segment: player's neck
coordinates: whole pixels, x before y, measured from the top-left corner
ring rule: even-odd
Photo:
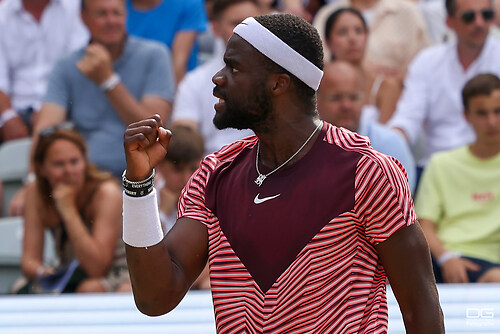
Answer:
[[[319,119],[309,117],[308,121],[296,122],[290,121],[281,123],[265,133],[257,133],[259,138],[260,152],[259,159],[261,163],[269,168],[275,168],[283,163],[297,152],[299,153],[286,165],[292,164],[296,161],[300,160],[310,149],[313,145],[320,131],[316,129],[320,123]]]

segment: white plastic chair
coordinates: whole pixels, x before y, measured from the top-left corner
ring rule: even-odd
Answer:
[[[4,218],[0,218],[0,294],[7,293],[15,280],[22,276],[20,264],[22,253],[22,249],[24,222],[23,217],[6,217]],[[48,230],[45,234],[44,251],[44,262],[48,265],[54,265],[57,261],[57,256],[55,252],[55,244],[52,236]]]
[[[29,155],[31,144],[31,138],[23,138],[21,139],[7,141],[0,146],[0,180],[2,181],[3,189],[3,216],[6,216],[9,203],[13,196],[23,185],[23,178],[27,175],[29,167]]]

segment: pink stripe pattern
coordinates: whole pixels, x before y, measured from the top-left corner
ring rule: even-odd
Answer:
[[[343,149],[361,154],[355,173],[355,205],[352,211],[342,213],[327,223],[300,252],[292,263],[280,276],[268,291],[262,292],[234,251],[220,227],[218,219],[205,205],[204,190],[213,172],[222,161],[233,160],[243,149],[256,145],[257,137],[250,137],[225,147],[218,152],[206,157],[183,191],[179,204],[178,215],[195,219],[208,226],[209,238],[209,263],[213,300],[218,333],[387,333],[386,275],[377,255],[375,245],[384,241],[399,229],[411,224],[416,220],[413,204],[404,170],[398,161],[374,150],[365,137],[326,124],[323,141]]]

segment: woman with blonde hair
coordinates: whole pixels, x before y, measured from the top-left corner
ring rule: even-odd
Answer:
[[[127,291],[131,290],[126,262],[124,245],[121,236],[121,190],[117,182],[109,173],[101,171],[87,160],[87,150],[84,140],[75,130],[69,128],[66,123],[41,131],[34,154],[36,181],[29,184],[27,191],[22,259],[21,264],[24,275],[30,282],[18,293],[38,291],[42,285],[38,283],[52,274],[58,269],[76,263],[77,267],[68,283],[61,292],[98,292]],[[44,236],[45,230],[49,230],[54,237],[56,250],[60,263],[57,269],[43,264]]]

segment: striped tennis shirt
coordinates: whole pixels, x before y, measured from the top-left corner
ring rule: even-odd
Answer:
[[[249,137],[233,143],[206,157],[183,191],[179,204],[178,216],[196,219],[207,226],[209,237],[209,261],[217,333],[387,333],[386,275],[374,246],[385,240],[399,229],[413,223],[416,218],[405,171],[397,160],[377,152],[371,147],[367,138],[324,122],[322,130],[309,151],[295,163],[285,166],[269,176],[260,187],[254,182],[258,175],[255,167],[257,136]],[[259,163],[259,169],[263,174],[271,171]]]

